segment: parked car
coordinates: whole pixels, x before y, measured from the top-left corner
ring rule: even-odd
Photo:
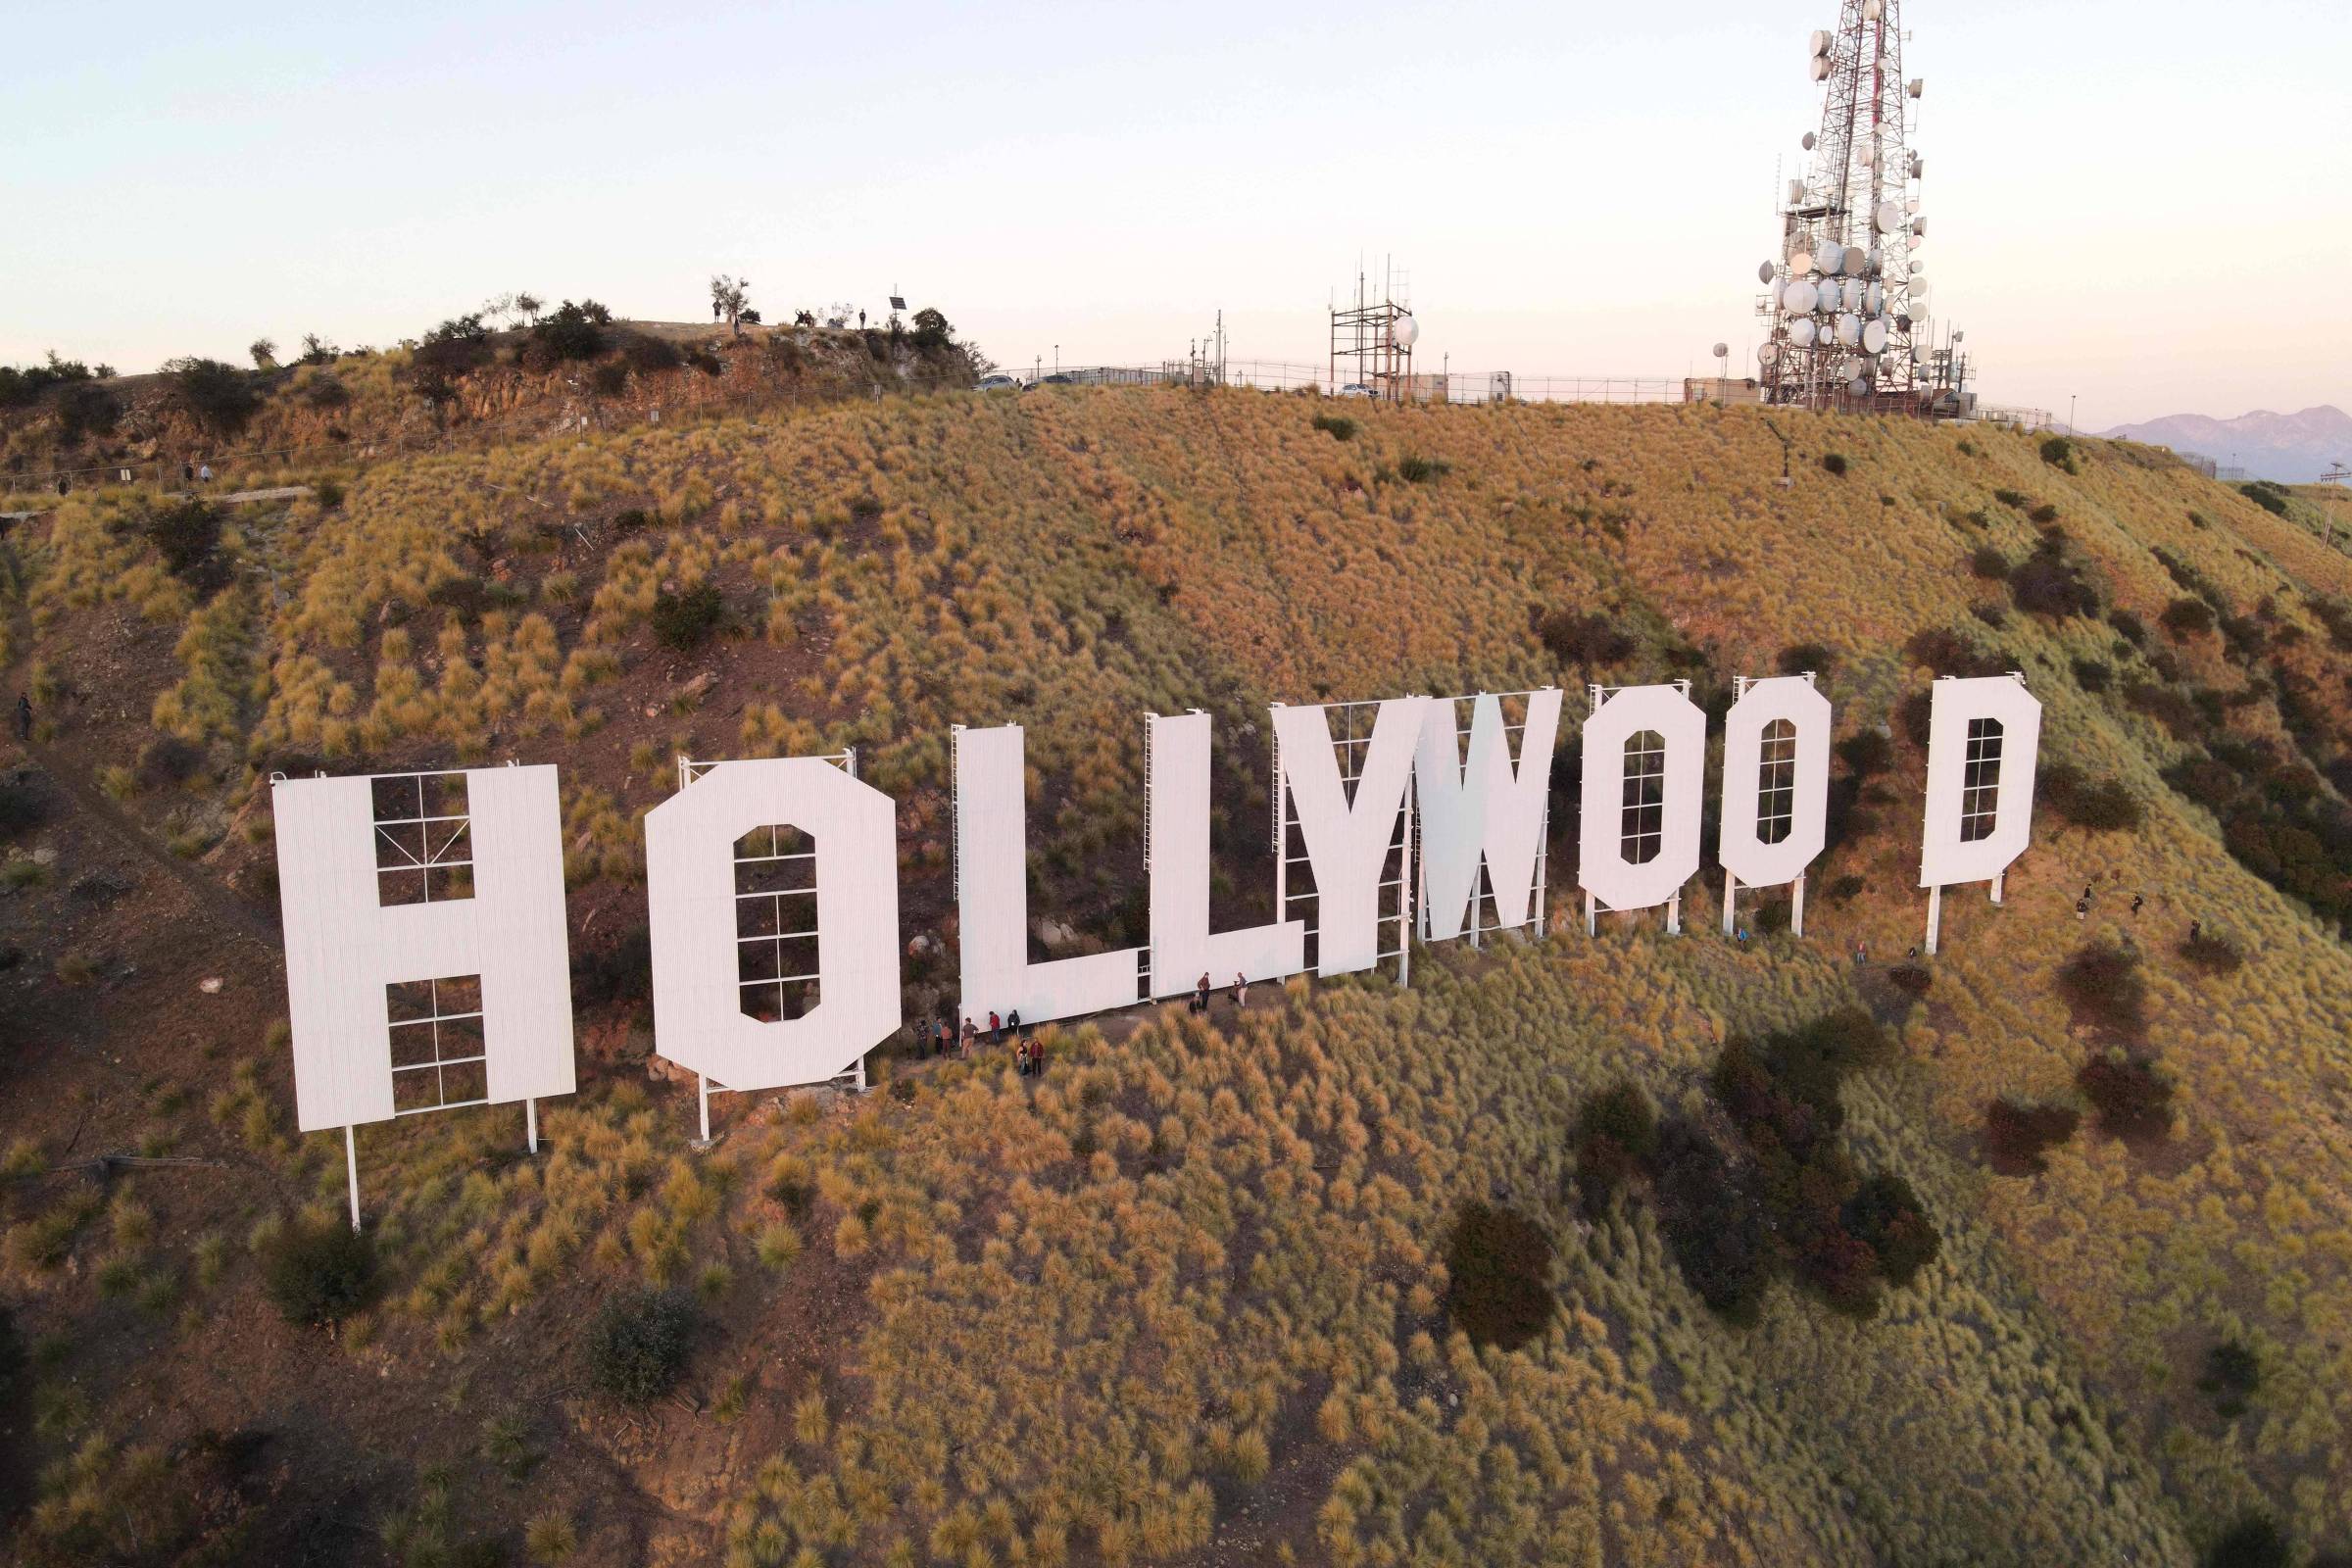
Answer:
[[[1348,383],[1340,388],[1337,395],[1343,398],[1371,398],[1376,396],[1373,387],[1363,383]]]
[[[1045,375],[1031,385],[1033,386],[1054,385],[1073,385],[1078,384],[1075,377],[1066,373],[1056,372]]]
[[[1022,384],[1013,376],[1002,373],[985,376],[976,383],[975,390],[982,392],[1018,391]]]

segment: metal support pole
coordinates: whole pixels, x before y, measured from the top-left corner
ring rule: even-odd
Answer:
[[[356,1157],[356,1138],[354,1128],[351,1124],[346,1124],[346,1141],[347,1168],[352,1229],[357,1233],[361,1228],[360,1193]]]
[[[536,1122],[535,1100],[526,1098],[526,1141],[529,1153],[535,1154],[538,1151],[538,1132]]]
[[[1666,928],[1667,934],[1679,936],[1682,932],[1680,909],[1682,896],[1679,891],[1670,898],[1667,906]]]
[[[1993,875],[1990,887],[1990,903],[1997,906],[2003,904],[2005,871]]]
[[[1728,867],[1725,871],[1725,887],[1722,919],[1722,931],[1727,938],[1735,935],[1737,879],[1735,875]]]
[[[1588,890],[1586,897],[1586,909],[1588,936],[1596,936],[1597,924],[1596,897]]]
[[[855,1066],[855,1079],[857,1092],[862,1096],[867,1090],[865,1056],[861,1054],[857,1059]]]
[[[1931,888],[1925,950],[1928,956],[1935,956],[1938,951],[1941,888],[1937,886]]]
[[[1803,923],[1806,877],[1801,871],[1792,883],[1791,923],[1792,934],[1800,940],[1804,936]]]
[[[1400,911],[1399,923],[1400,931],[1397,983],[1400,988],[1409,988],[1410,956],[1413,939],[1415,908],[1413,896],[1414,882],[1414,824],[1417,803],[1413,782],[1408,774],[1403,820],[1403,849],[1404,864],[1400,866],[1399,886]],[[1318,927],[1321,921],[1321,902],[1318,897]],[[1473,918],[1475,922],[1475,888],[1474,884]],[[1473,941],[1475,946],[1475,923]]]
[[[706,1075],[698,1074],[698,1087],[700,1121],[700,1142],[707,1146],[710,1141],[710,1086]]]

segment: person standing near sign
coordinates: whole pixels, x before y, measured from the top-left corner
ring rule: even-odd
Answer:
[[[16,704],[16,723],[21,742],[28,746],[33,722],[33,710],[27,694],[21,691]]]

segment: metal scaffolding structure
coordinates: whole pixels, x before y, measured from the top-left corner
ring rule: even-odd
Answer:
[[[1391,267],[1386,267],[1376,301],[1367,275],[1359,270],[1355,303],[1346,309],[1335,305],[1330,309],[1330,343],[1327,369],[1328,384],[1336,391],[1360,386],[1370,397],[1404,402],[1413,392],[1412,348],[1419,329],[1404,297],[1409,283]]]

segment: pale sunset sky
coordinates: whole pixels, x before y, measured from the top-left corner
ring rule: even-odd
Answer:
[[[0,363],[58,352],[132,371],[188,352],[241,361],[255,336],[386,345],[507,289],[603,301],[623,317],[707,319],[710,272],[747,273],[768,318],[841,299],[880,312],[893,284],[1007,365],[1142,363],[1180,355],[1223,308],[1233,357],[1321,364],[1326,304],[1365,260],[1408,272],[1426,368],[1666,377],[1707,372],[1714,340],[1746,357],[1757,341],[1755,266],[1775,248],[1774,195],[1820,112],[1803,39],[1837,20],[1834,0],[1451,6],[788,4],[754,7],[407,3],[374,8],[37,2],[15,11],[0,73]],[[2085,429],[2173,413],[2352,404],[2352,6],[2274,0],[2236,4],[1903,0],[1908,74],[1927,78],[1920,134],[1936,316],[1968,333],[1985,401],[2080,412]]]

